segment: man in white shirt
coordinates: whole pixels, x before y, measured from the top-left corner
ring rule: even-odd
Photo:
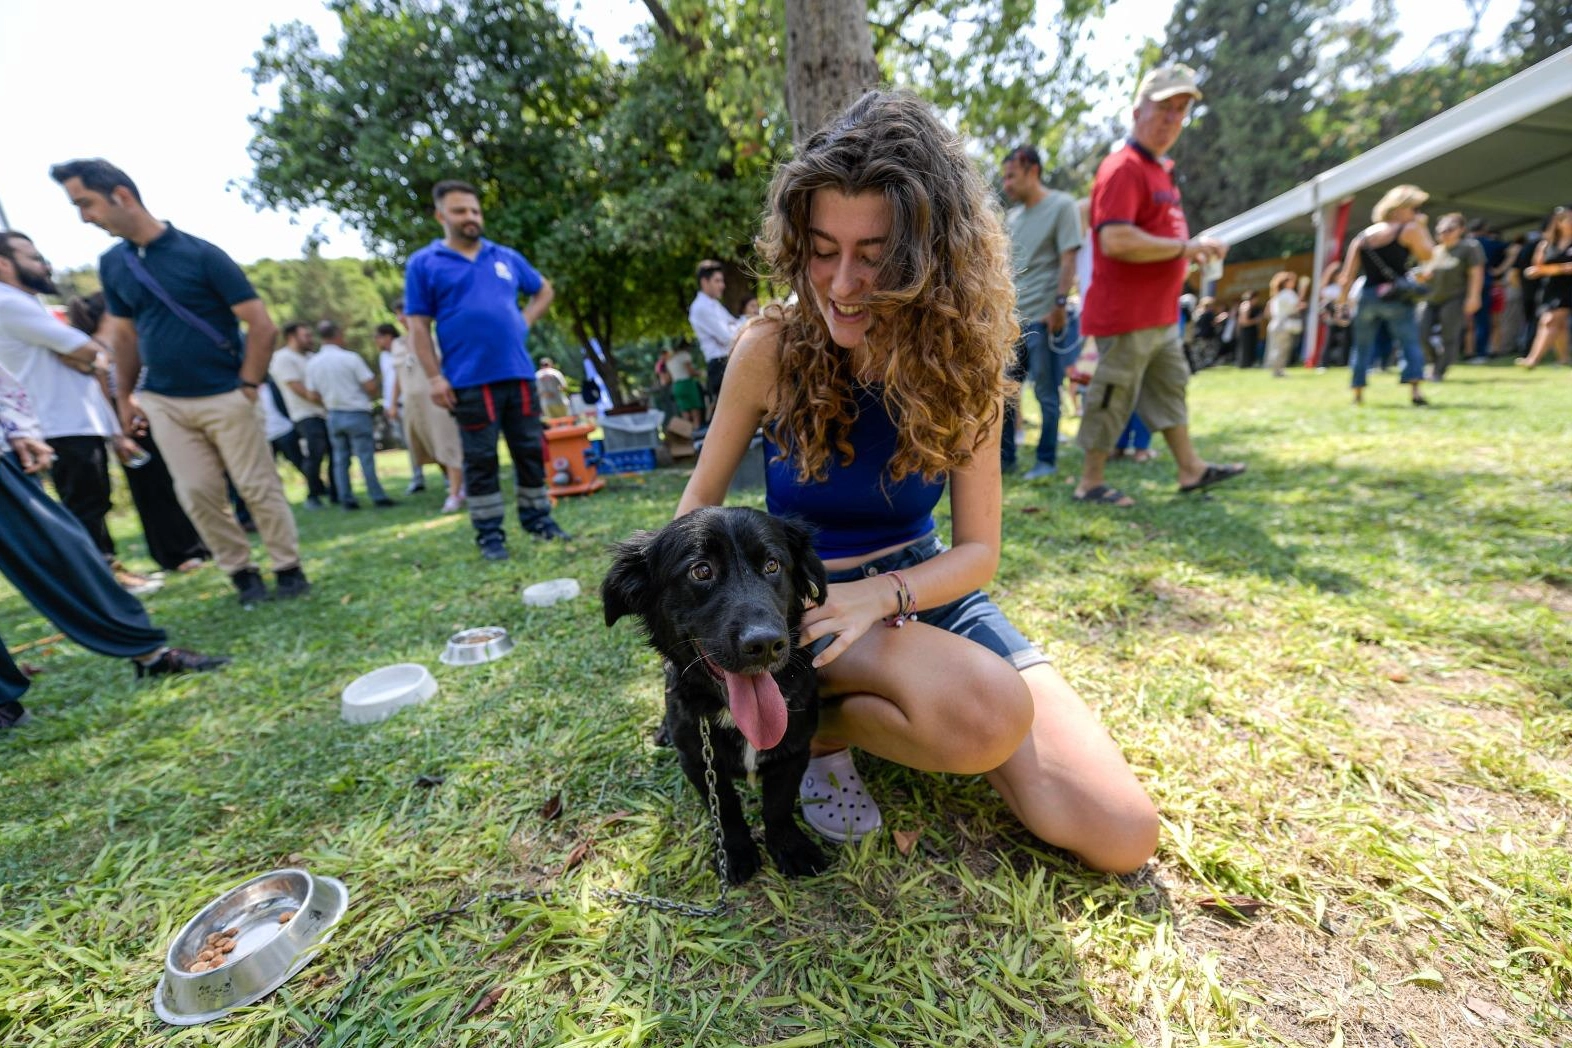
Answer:
[[[283,395],[288,415],[304,445],[304,467],[309,493],[304,504],[307,509],[320,509],[324,494],[335,504],[339,501],[335,475],[332,470],[331,447],[326,421],[327,411],[318,396],[306,388],[305,381],[307,362],[316,345],[315,337],[307,323],[294,322],[283,328],[283,346],[270,358],[269,373]],[[329,464],[328,482],[322,480],[322,467],[325,460]]]
[[[712,411],[719,395],[732,342],[743,321],[733,316],[720,300],[726,286],[722,263],[706,258],[697,268],[699,291],[690,307],[689,320],[698,340],[707,370],[707,391]]]
[[[384,491],[376,475],[372,399],[378,392],[378,380],[363,358],[342,346],[342,331],[333,321],[324,320],[316,327],[322,348],[308,361],[305,384],[308,390],[319,395],[327,413],[327,425],[333,448],[333,469],[342,509],[359,510],[349,479],[349,459],[352,454],[360,463],[368,492],[375,507],[389,507],[397,504]]]
[[[122,586],[137,596],[156,591],[162,583],[122,569],[105,519],[112,506],[108,442],[121,432],[118,423],[93,367],[101,346],[90,336],[53,317],[36,296],[57,293],[49,265],[25,233],[0,231],[0,364],[17,379],[32,399],[46,439],[56,458],[49,472],[60,500],[81,523]]]

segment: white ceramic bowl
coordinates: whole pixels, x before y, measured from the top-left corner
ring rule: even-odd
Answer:
[[[546,607],[577,597],[581,591],[578,582],[571,578],[560,578],[530,585],[523,590],[522,598],[525,605],[538,607]]]
[[[427,700],[438,691],[438,685],[430,671],[420,664],[396,664],[374,671],[355,680],[342,692],[341,715],[346,722],[357,724],[371,724],[387,718],[400,709]]]

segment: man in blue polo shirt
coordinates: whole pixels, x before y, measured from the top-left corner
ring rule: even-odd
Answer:
[[[452,412],[459,426],[470,517],[482,555],[490,561],[508,558],[503,528],[505,510],[499,479],[498,435],[506,440],[516,472],[516,504],[521,526],[528,533],[545,540],[569,538],[552,517],[545,476],[535,365],[525,346],[529,328],[544,314],[554,295],[552,287],[519,252],[483,238],[483,216],[476,189],[465,182],[447,180],[434,186],[435,216],[446,236],[413,254],[406,267],[405,306],[414,352],[430,381],[432,402]],[[444,353],[439,364],[433,342],[433,321]],[[520,296],[529,297],[521,310]]]
[[[49,173],[64,188],[83,220],[123,239],[100,258],[99,269],[107,306],[104,336],[116,355],[118,410],[126,433],[144,433],[148,425],[168,465],[180,503],[247,607],[270,597],[227,496],[225,472],[249,507],[270,558],[281,598],[305,595],[310,587],[300,566],[297,531],[264,431],[257,389],[266,380],[277,331],[265,307],[238,266],[221,249],[151,216],[129,176],[103,159],[56,164]],[[147,368],[142,387],[137,384],[144,362]],[[244,340],[238,323],[248,327]]]

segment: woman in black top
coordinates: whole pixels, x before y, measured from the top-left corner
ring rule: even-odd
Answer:
[[[1553,210],[1543,238],[1535,250],[1533,262],[1523,273],[1527,278],[1543,280],[1540,296],[1540,312],[1533,345],[1528,356],[1517,360],[1518,365],[1533,368],[1551,346],[1555,346],[1558,359],[1564,364],[1572,362],[1567,345],[1568,320],[1572,313],[1572,206],[1560,206]]]
[[[1410,385],[1413,405],[1428,405],[1420,390],[1424,365],[1413,301],[1380,297],[1383,289],[1403,276],[1412,260],[1428,262],[1435,246],[1427,227],[1427,217],[1418,210],[1429,195],[1414,185],[1400,185],[1387,192],[1372,210],[1373,224],[1360,233],[1350,246],[1340,279],[1338,309],[1346,306],[1351,287],[1362,268],[1366,278],[1353,323],[1354,356],[1352,363],[1352,385],[1355,405],[1362,404],[1369,366],[1378,330],[1384,327],[1405,358],[1401,381]]]

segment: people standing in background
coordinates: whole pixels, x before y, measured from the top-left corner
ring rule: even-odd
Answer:
[[[1449,367],[1461,358],[1466,329],[1484,303],[1485,257],[1482,247],[1474,238],[1466,236],[1463,215],[1454,212],[1442,216],[1437,222],[1435,232],[1437,244],[1429,266],[1430,274],[1428,297],[1419,305],[1418,330],[1421,347],[1428,350],[1432,360],[1431,378],[1442,382]],[[1432,343],[1432,332],[1439,327],[1439,345]]]
[[[405,447],[407,453],[411,478],[406,490],[406,495],[413,495],[425,491],[424,462],[417,454],[400,409],[400,362],[407,354],[407,343],[401,350],[401,343],[405,343],[397,326],[389,323],[380,323],[375,329],[373,338],[379,352],[379,366],[382,383],[382,409],[390,437]]]
[[[307,491],[304,507],[309,510],[321,509],[324,495],[335,505],[340,501],[334,477],[331,446],[327,425],[327,412],[318,395],[307,388],[305,379],[309,356],[316,351],[316,339],[308,323],[292,322],[284,328],[282,345],[270,362],[269,373],[283,395],[288,415],[302,441]],[[326,484],[322,475],[324,463],[329,468]]]
[[[1043,184],[1041,158],[1034,146],[1019,146],[1006,157],[1002,169],[1003,194],[1016,205],[1006,214],[1006,229],[1011,241],[1012,263],[1022,332],[1007,377],[1018,383],[1032,375],[1034,395],[1040,407],[1042,426],[1034,464],[1024,477],[1028,482],[1056,475],[1062,388],[1066,369],[1080,354],[1079,308],[1070,303],[1082,239],[1075,198]],[[1001,466],[1006,473],[1016,468],[1016,433],[1019,397],[1008,398],[1001,442]]]
[[[1370,362],[1377,349],[1377,335],[1384,329],[1405,358],[1401,381],[1410,385],[1413,406],[1429,406],[1421,391],[1424,368],[1413,299],[1393,293],[1413,259],[1428,263],[1435,249],[1427,225],[1427,217],[1419,210],[1429,195],[1414,185],[1400,185],[1388,191],[1372,209],[1373,223],[1360,233],[1350,245],[1340,277],[1339,309],[1347,306],[1356,277],[1365,276],[1354,318],[1354,358],[1351,380],[1355,405],[1362,405]]]
[[[1284,377],[1293,349],[1302,333],[1304,304],[1295,288],[1296,278],[1294,273],[1280,270],[1271,281],[1267,306],[1267,341],[1266,364],[1274,377]]]
[[[535,364],[527,349],[528,329],[545,314],[555,294],[550,283],[517,251],[485,239],[483,213],[475,186],[447,179],[433,187],[435,215],[446,235],[412,255],[406,268],[405,304],[414,350],[430,384],[430,397],[437,406],[451,410],[460,428],[470,518],[482,556],[494,562],[507,559],[497,445],[499,435],[507,441],[515,470],[517,514],[522,530],[540,540],[564,540],[570,538],[553,518],[547,486]],[[433,326],[441,333],[442,355],[439,359],[433,340]],[[529,298],[521,310],[520,297]]]
[[[1209,237],[1190,238],[1168,152],[1180,137],[1193,103],[1201,98],[1193,69],[1179,64],[1151,70],[1142,80],[1134,103],[1131,138],[1099,165],[1091,203],[1093,278],[1081,318],[1085,332],[1099,337],[1100,358],[1077,439],[1086,456],[1073,497],[1078,501],[1127,507],[1135,501],[1103,481],[1103,468],[1132,412],[1138,412],[1147,426],[1163,434],[1176,461],[1180,494],[1200,492],[1245,472],[1242,464],[1209,464],[1199,455],[1190,439],[1186,390],[1190,375],[1178,332],[1178,299],[1191,261],[1203,264],[1224,257],[1226,245]]]
[[[250,505],[275,572],[277,596],[301,597],[311,589],[300,564],[298,532],[261,427],[257,397],[274,349],[276,327],[241,269],[220,249],[150,215],[129,175],[100,158],[56,164],[50,171],[85,221],[123,239],[100,258],[99,273],[107,304],[105,336],[115,352],[121,425],[130,433],[147,423],[170,465],[180,503],[236,589],[240,603],[247,608],[270,597],[226,496],[225,471]],[[146,372],[136,400],[131,397],[145,360]]]
[[[424,489],[423,472],[425,464],[434,463],[443,471],[447,493],[441,508],[443,514],[456,512],[463,507],[466,497],[463,479],[463,453],[457,425],[452,414],[433,403],[425,373],[407,338],[396,337],[392,345],[396,374],[393,400],[384,407],[386,411],[401,422],[408,447],[412,469],[411,493]]]
[[[1479,246],[1483,255],[1481,302],[1488,305],[1496,282],[1496,272],[1501,265],[1508,249],[1507,243],[1499,238],[1485,219],[1477,218],[1467,224],[1467,233]],[[1468,364],[1487,364],[1490,358],[1494,318],[1490,309],[1483,305],[1472,313],[1469,336],[1473,351]]]
[[[165,571],[192,572],[213,558],[180,504],[165,461],[150,433],[145,431],[124,436],[131,444],[116,447],[150,556]],[[104,322],[106,307],[102,291],[89,296],[73,298],[66,309],[73,328],[96,336]],[[117,400],[114,368],[107,363],[101,373],[111,405]]]
[[[344,347],[342,330],[334,321],[324,320],[317,325],[317,334],[321,346],[307,364],[306,389],[319,395],[328,412],[327,425],[333,448],[335,477],[342,509],[351,511],[360,509],[350,482],[349,464],[351,456],[360,462],[364,482],[373,505],[384,509],[397,504],[384,491],[376,472],[372,400],[379,390],[379,380],[362,357]]]
[[[1517,365],[1534,368],[1552,347],[1563,364],[1572,363],[1568,342],[1569,317],[1572,313],[1572,206],[1558,206],[1553,211],[1541,240],[1536,248],[1532,265],[1525,270],[1525,277],[1543,281],[1539,300],[1540,312],[1532,346],[1528,355],[1516,361]]]
[[[547,418],[567,418],[571,413],[571,409],[566,377],[555,365],[551,357],[542,357],[537,368],[537,383],[540,395],[542,415]]]
[[[666,372],[669,378],[674,406],[681,415],[696,428],[703,424],[703,394],[695,377],[694,364],[689,347],[683,343],[671,350],[665,357]]]
[[[163,583],[128,570],[120,563],[106,518],[112,506],[109,464],[111,440],[121,440],[121,429],[94,368],[101,348],[92,336],[58,320],[44,307],[37,295],[58,293],[49,264],[26,234],[0,230],[0,367],[6,368],[27,390],[37,408],[43,434],[56,456],[49,473],[58,497],[88,532],[119,583],[134,595],[150,594]]]
[[[1543,231],[1535,229],[1524,234],[1522,245],[1513,264],[1521,292],[1521,302],[1522,318],[1518,343],[1514,352],[1526,355],[1534,341],[1539,313],[1539,303],[1544,280],[1527,276],[1527,269],[1532,266],[1539,246],[1543,238]]]
[[[1254,367],[1258,359],[1262,325],[1266,318],[1264,312],[1256,303],[1254,291],[1245,291],[1234,311],[1236,319],[1235,336],[1236,366],[1240,368]]]
[[[689,320],[697,338],[706,368],[706,393],[712,410],[718,398],[733,339],[743,323],[740,319],[732,316],[720,299],[725,289],[725,278],[722,263],[707,258],[697,266],[698,292],[690,305]]]

